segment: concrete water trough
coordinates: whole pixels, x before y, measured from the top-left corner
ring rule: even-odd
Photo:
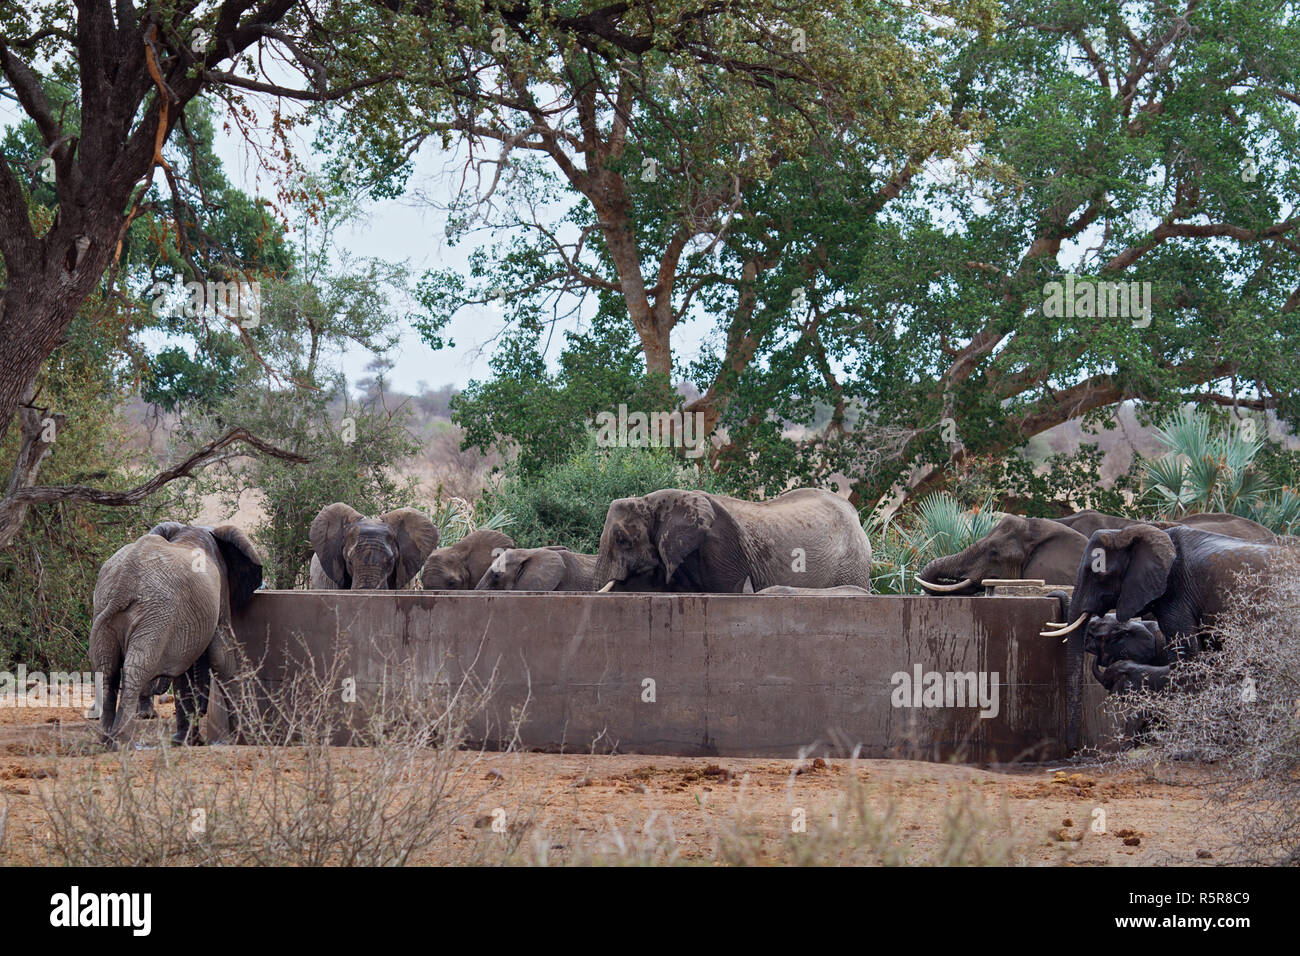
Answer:
[[[1057,601],[1043,597],[923,597],[816,595],[584,594],[580,593],[261,591],[234,621],[236,634],[267,688],[275,689],[305,667],[349,683],[356,693],[337,695],[338,738],[342,744],[381,689],[399,678],[457,686],[465,675],[495,686],[489,702],[473,723],[475,742],[493,748],[509,739],[511,715],[524,711],[518,744],[546,751],[712,756],[794,757],[800,755],[887,757],[975,761],[1056,760],[1066,755],[1066,644],[1038,635],[1044,624],[1059,617]],[[1099,686],[1087,680],[1081,743],[1093,744],[1103,736]]]

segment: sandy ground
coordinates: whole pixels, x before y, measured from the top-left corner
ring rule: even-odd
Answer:
[[[971,766],[902,761],[799,761],[730,758],[692,759],[638,755],[598,756],[459,752],[452,773],[461,797],[457,816],[437,844],[417,854],[416,862],[738,862],[742,863],[903,861],[913,863],[968,861],[1040,865],[1212,864],[1226,856],[1224,836],[1214,824],[1205,800],[1205,770],[1180,765],[1158,780],[1145,773],[1080,766]],[[83,786],[88,771],[113,774],[118,757],[104,753],[79,709],[0,707],[0,864],[57,864],[44,798],[56,787]],[[181,751],[181,759],[218,779],[232,763],[257,760],[254,747],[200,747]],[[298,752],[281,750],[275,772],[291,778],[302,771]],[[857,796],[880,827],[853,824],[849,805]],[[340,758],[365,772],[368,751],[340,749]],[[148,731],[170,730],[171,705],[162,704],[162,722],[149,722]],[[155,749],[135,752],[130,759],[153,760]],[[502,849],[511,833],[518,835],[508,856]],[[1104,833],[1092,829],[1104,819]]]

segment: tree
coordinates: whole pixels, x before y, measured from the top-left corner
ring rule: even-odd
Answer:
[[[13,0],[0,0],[0,91],[15,100],[39,132],[42,154],[29,166],[6,149],[0,163],[0,254],[5,270],[0,299],[0,438],[7,432],[21,398],[90,295],[101,288],[106,271],[119,260],[127,232],[136,216],[161,202],[153,186],[159,168],[170,192],[175,235],[181,243],[193,230],[186,217],[195,210],[163,149],[177,127],[192,144],[185,120],[188,105],[206,91],[221,95],[237,111],[246,92],[272,92],[302,101],[325,102],[356,86],[382,82],[387,76],[350,76],[344,88],[329,86],[329,44],[309,6],[289,0],[230,0],[208,7],[192,0],[134,2],[47,3],[34,9]],[[29,196],[37,179],[51,183],[58,205],[52,220],[34,217]],[[267,83],[261,76],[264,68],[306,80],[299,88]],[[272,118],[280,148],[296,119],[277,109]],[[320,40],[312,56],[300,40],[309,32]],[[202,194],[202,179],[188,185]]]
[[[359,137],[372,189],[401,189],[415,151],[430,137],[460,144],[467,157],[465,187],[451,205],[454,237],[477,227],[516,234],[474,261],[472,286],[452,272],[430,274],[424,301],[433,314],[424,338],[438,348],[451,314],[466,306],[500,302],[510,321],[526,327],[555,321],[593,296],[635,332],[647,373],[666,387],[674,377],[672,334],[698,311],[702,286],[724,284],[741,290],[725,331],[729,350],[716,379],[696,403],[711,431],[726,403],[729,380],[748,366],[762,333],[751,327],[754,276],[784,257],[801,263],[817,251],[757,242],[740,273],[720,276],[713,250],[756,208],[745,199],[789,164],[814,177],[824,150],[847,139],[873,171],[874,188],[866,191],[879,204],[910,180],[925,160],[949,155],[969,140],[969,115],[949,103],[932,70],[938,37],[988,31],[993,4],[836,2],[806,13],[764,0],[715,5],[691,0],[642,0],[628,4],[579,3],[562,8],[456,3],[433,5],[393,1],[393,28],[409,39],[396,84],[360,91],[331,112],[324,141],[351,158]],[[571,207],[558,225],[547,207]]]
[[[716,414],[714,467],[752,491],[848,477],[854,500],[867,507],[900,492],[906,500],[945,486],[977,463],[1011,456],[1033,436],[1075,417],[1101,427],[1120,402],[1137,400],[1145,417],[1186,403],[1272,411],[1292,423],[1300,412],[1300,373],[1291,358],[1300,340],[1300,253],[1294,156],[1300,154],[1299,91],[1293,78],[1300,34],[1282,6],[1267,2],[1140,3],[1019,1],[1004,6],[1004,23],[992,42],[949,34],[928,62],[927,82],[944,90],[946,130],[976,136],[979,161],[953,170],[927,142],[905,154],[880,146],[869,124],[849,123],[839,137],[811,137],[762,176],[741,177],[726,203],[725,228],[699,234],[673,262],[673,328],[696,309],[719,323],[706,351],[680,374],[702,389],[688,407]],[[553,320],[560,294],[588,288],[633,305],[639,294],[603,237],[615,226],[636,237],[648,292],[654,293],[683,209],[692,208],[682,174],[644,182],[631,173],[648,157],[696,155],[642,119],[620,155],[601,160],[621,172],[628,199],[611,219],[569,176],[548,192],[534,167],[515,161],[479,198],[535,197],[537,207],[579,199],[564,221],[542,233],[525,209],[512,223],[533,232],[473,261],[469,278],[442,276],[435,288],[445,308],[497,300],[518,326]],[[508,122],[507,105],[492,102],[493,87],[461,93],[466,108],[488,111],[472,135],[487,140],[494,123],[546,153],[598,142],[580,126],[569,137],[537,133],[582,112],[574,93],[588,75],[576,68],[554,77],[562,92],[532,125]],[[637,328],[646,367],[664,371],[662,340]],[[667,79],[642,100],[662,106],[665,124],[680,121]],[[1134,315],[1103,314],[1124,291]],[[724,160],[688,168],[719,172]]]

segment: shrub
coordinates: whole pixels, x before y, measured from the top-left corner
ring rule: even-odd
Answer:
[[[935,558],[961,551],[990,532],[1001,516],[993,510],[992,498],[969,510],[947,493],[940,492],[924,497],[914,510],[884,519],[874,516],[868,519],[866,526],[873,545],[873,590],[879,593],[920,593],[915,580],[920,570]]]
[[[557,464],[542,469],[534,478],[514,470],[499,487],[486,493],[481,505],[488,511],[506,512],[511,518],[509,532],[521,548],[562,545],[584,553],[596,553],[610,502],[616,498],[636,496],[667,488],[684,488],[726,494],[718,478],[709,472],[695,471],[666,449],[598,448],[590,435],[585,448]]]
[[[1143,496],[1161,517],[1175,518],[1200,512],[1224,512],[1250,518],[1283,535],[1300,531],[1300,497],[1292,487],[1276,487],[1270,475],[1270,467],[1286,463],[1285,453],[1278,454],[1266,439],[1264,427],[1250,418],[1216,429],[1210,416],[1202,411],[1186,407],[1162,423],[1156,435],[1168,451],[1159,458],[1143,461]],[[1267,448],[1273,454],[1261,455]]]
[[[251,430],[282,448],[304,455],[312,460],[305,466],[267,457],[246,460],[226,474],[212,476],[225,493],[227,505],[234,509],[242,492],[255,487],[263,496],[264,519],[250,530],[262,554],[266,587],[284,589],[305,585],[312,552],[308,534],[311,521],[325,505],[341,500],[365,515],[377,515],[396,508],[415,505],[418,481],[413,477],[398,481],[391,469],[414,454],[418,446],[404,427],[404,412],[389,413],[379,401],[344,405],[340,421],[333,421],[324,399],[303,389],[280,392],[251,393],[247,399],[222,410],[223,418],[251,423]],[[199,434],[214,427],[204,419],[188,423]]]
[[[1300,551],[1291,550],[1265,575],[1243,574],[1215,628],[1223,649],[1179,664],[1174,672],[1177,689],[1166,693],[1141,692],[1110,699],[1112,708],[1124,719],[1144,723],[1147,747],[1123,755],[1121,763],[1148,766],[1172,760],[1194,759],[1209,764],[1214,778],[1209,791],[1212,812],[1232,838],[1225,862],[1300,865]]]

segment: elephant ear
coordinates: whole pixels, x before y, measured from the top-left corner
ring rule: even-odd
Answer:
[[[1137,524],[1119,531],[1096,535],[1097,542],[1109,550],[1128,551],[1129,560],[1115,608],[1117,621],[1123,622],[1140,615],[1143,609],[1161,596],[1167,588],[1169,574],[1176,556],[1176,550],[1172,540],[1165,531],[1148,524]]]
[[[233,525],[222,525],[211,531],[226,566],[231,607],[242,608],[250,601],[255,591],[261,586],[263,579],[263,563],[259,552],[245,533]]]
[[[160,536],[168,540],[173,540],[177,533],[185,529],[187,525],[173,521],[166,521],[158,524],[151,528],[148,534]]]
[[[402,589],[417,574],[440,540],[440,533],[429,518],[418,510],[410,508],[400,508],[380,516],[379,520],[387,525],[395,534],[399,555],[389,582],[392,589]]]
[[[521,562],[515,580],[518,589],[525,590],[554,591],[559,587],[563,580],[566,570],[566,565],[560,552],[569,549],[557,548],[543,548],[533,553]]]
[[[325,574],[338,585],[342,586],[346,583],[347,571],[343,552],[345,532],[350,525],[363,520],[363,516],[345,503],[335,502],[323,508],[313,520],[309,529],[309,540]]]
[[[1072,575],[1077,571],[1077,558],[1086,551],[1087,538],[1075,530],[1050,519],[1024,519],[1028,524],[1025,541],[1025,557],[1022,567],[1022,573],[1025,578],[1043,578],[1047,583],[1062,584],[1070,581],[1050,580],[1049,575],[1052,569],[1068,564]]]
[[[664,580],[669,583],[678,569],[686,559],[703,545],[715,519],[715,512],[711,501],[704,494],[697,492],[684,492],[677,497],[669,499],[663,506],[659,516],[657,546],[664,568]]]

